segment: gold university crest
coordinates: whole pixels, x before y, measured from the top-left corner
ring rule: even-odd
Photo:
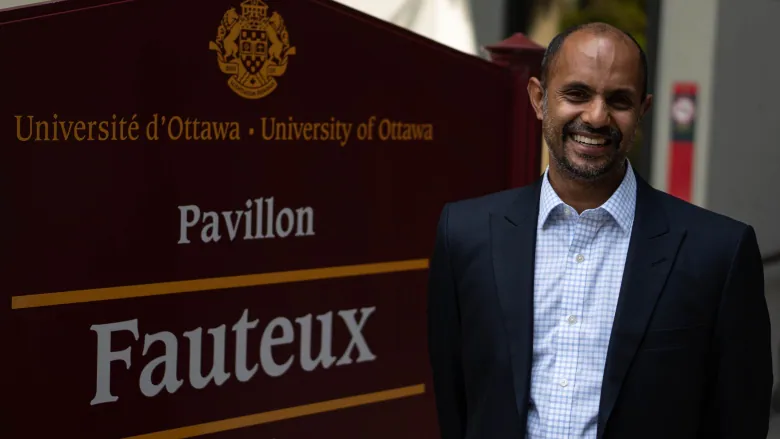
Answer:
[[[240,96],[249,99],[258,99],[266,96],[276,89],[277,84],[276,77],[282,76],[287,69],[288,55],[295,55],[295,47],[290,47],[289,36],[281,16],[276,11],[269,15],[268,6],[261,0],[246,0],[241,3],[241,15],[233,7],[225,13],[218,28],[216,41],[210,41],[209,48],[217,52],[219,66],[222,72],[232,75],[228,81],[229,87]]]

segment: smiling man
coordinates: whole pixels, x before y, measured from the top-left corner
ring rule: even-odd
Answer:
[[[647,94],[647,68],[643,51],[630,36],[606,24],[594,23],[565,31],[551,42],[544,57],[540,78],[532,78],[527,88],[550,151],[550,166],[534,185],[447,204],[441,213],[430,271],[428,299],[428,339],[441,436],[446,439],[649,438],[766,439],[773,377],[769,325],[758,244],[753,227],[687,203],[654,189],[634,173],[626,157],[641,119],[651,106],[652,96]]]

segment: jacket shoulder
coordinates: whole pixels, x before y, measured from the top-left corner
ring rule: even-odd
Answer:
[[[495,192],[480,196],[453,201],[448,203],[450,219],[467,219],[470,217],[483,217],[491,213],[500,212],[512,204],[523,191],[528,189],[526,187],[522,187]]]
[[[656,191],[666,213],[673,224],[679,224],[689,230],[705,232],[716,232],[721,235],[738,235],[740,238],[750,226],[749,224],[720,213],[698,206],[661,191]]]
[[[658,196],[672,228],[685,229],[687,236],[686,240],[696,252],[699,262],[711,261],[724,269],[728,269],[737,253],[744,244],[753,247],[757,250],[758,246],[756,234],[752,226],[747,223],[717,212],[690,203],[658,190]]]
[[[450,240],[456,242],[483,241],[487,239],[489,234],[490,221],[491,215],[502,215],[513,207],[516,208],[517,200],[532,197],[535,189],[533,184],[523,187],[504,190],[476,197],[468,198],[450,202],[445,205],[442,214],[443,225],[446,229]],[[529,205],[527,209],[534,209],[535,206]]]

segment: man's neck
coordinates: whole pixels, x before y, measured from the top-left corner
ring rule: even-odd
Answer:
[[[549,181],[559,198],[565,203],[573,208],[579,213],[589,209],[595,209],[602,205],[610,198],[620,185],[628,168],[627,161],[621,166],[617,166],[607,174],[597,180],[591,181],[585,181],[573,178],[566,173],[558,169],[555,165],[551,164],[548,173]]]

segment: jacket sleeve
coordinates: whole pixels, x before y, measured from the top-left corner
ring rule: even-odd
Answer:
[[[438,224],[434,249],[430,262],[427,301],[427,330],[429,359],[433,376],[433,385],[441,439],[461,439],[465,436],[466,406],[463,379],[460,358],[460,319],[458,301],[449,252],[449,238],[447,229],[449,210],[449,205],[444,205]]]
[[[715,438],[766,439],[768,431],[773,380],[770,322],[765,296],[762,261],[754,229],[748,225],[734,255],[722,294],[718,318],[714,334],[715,387],[710,406],[709,419],[705,422],[714,430],[705,437]]]

